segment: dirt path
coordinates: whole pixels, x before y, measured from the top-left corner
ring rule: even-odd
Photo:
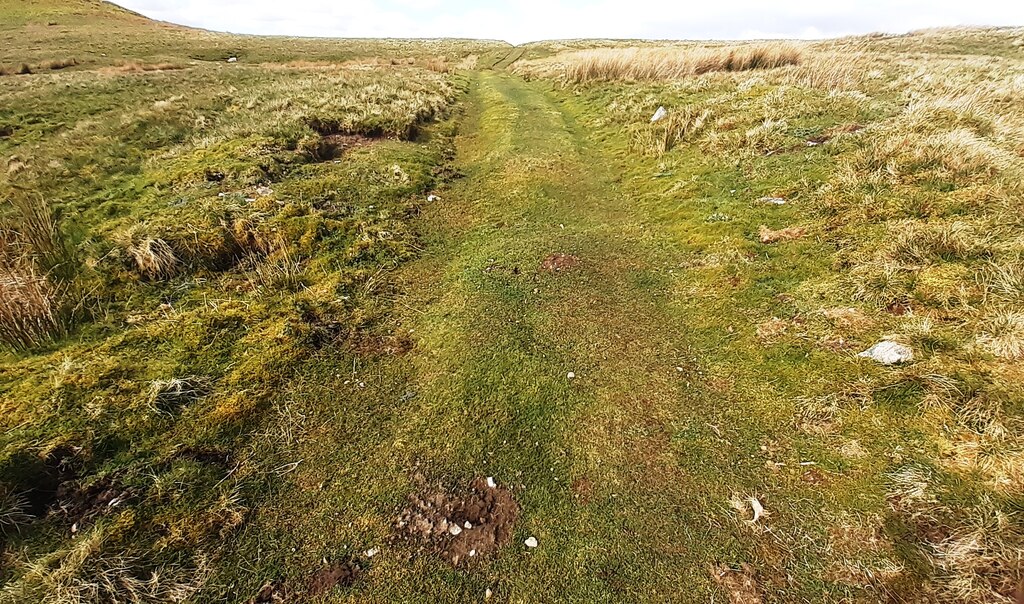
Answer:
[[[414,362],[418,396],[398,441],[408,454],[454,476],[491,475],[516,487],[524,511],[513,548],[521,551],[524,537],[536,536],[542,544],[535,551],[501,557],[495,569],[511,601],[563,600],[609,601],[697,594],[710,587],[707,566],[718,550],[728,559],[729,539],[720,534],[722,546],[705,542],[712,516],[728,497],[727,484],[705,484],[709,476],[729,474],[729,458],[719,467],[705,467],[700,447],[678,443],[677,435],[705,403],[699,370],[687,348],[686,327],[667,313],[669,241],[644,226],[644,216],[615,183],[616,170],[592,145],[570,114],[540,89],[503,73],[483,72],[476,77],[467,124],[457,146],[464,177],[429,212],[428,255],[406,272],[408,296],[403,302],[418,339]],[[688,468],[700,464],[703,476],[697,481]]]

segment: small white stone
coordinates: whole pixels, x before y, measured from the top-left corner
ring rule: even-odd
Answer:
[[[365,553],[368,558],[371,558],[375,556],[380,552],[379,548],[373,548],[371,549],[366,551]]]
[[[668,112],[664,106],[660,106],[652,117],[651,119],[651,123],[658,122],[668,116]]]
[[[490,488],[494,488],[496,487],[496,483],[493,477],[487,477],[486,482],[488,487]]]
[[[468,521],[465,521],[463,526],[467,529],[472,529],[473,527],[472,523]]]
[[[575,379],[576,375],[574,372],[568,372],[567,377],[569,379]]]
[[[427,200],[429,202],[433,202],[440,201],[441,198],[438,196],[433,194],[429,194],[431,195],[428,195]]]
[[[893,365],[912,361],[914,357],[912,349],[905,345],[889,340],[884,340],[877,343],[867,350],[858,354],[858,357],[865,358],[869,358],[884,365]]]
[[[456,524],[452,524],[449,528],[449,533],[454,536],[458,536],[462,531],[462,528]]]
[[[229,63],[235,63],[238,61],[237,57],[231,57],[227,59],[228,64]]]
[[[491,589],[489,588],[488,587],[485,591],[485,599],[489,599],[492,597],[493,593]]]
[[[534,537],[529,537],[524,541],[525,545],[529,548],[535,548],[539,545],[538,540]]]
[[[470,550],[469,555],[470,557],[474,557],[476,555],[476,551],[477,550],[474,549]]]

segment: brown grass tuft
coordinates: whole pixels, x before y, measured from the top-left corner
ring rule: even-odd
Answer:
[[[975,342],[988,352],[998,357],[1014,361],[1024,359],[1024,313],[1013,311],[996,313],[984,321]]]
[[[771,42],[717,47],[680,47],[599,49],[568,52],[547,59],[523,62],[518,69],[528,75],[557,76],[567,82],[576,84],[599,81],[647,81],[679,79],[714,72],[729,72],[776,68],[800,63],[804,52],[790,43]]]
[[[773,230],[762,224],[759,229],[759,238],[762,244],[773,244],[778,242],[795,240],[804,236],[806,232],[806,227],[789,227],[778,230]]]
[[[179,261],[174,251],[168,243],[162,239],[145,238],[128,246],[128,251],[136,263],[136,267],[141,275],[149,279],[158,280],[173,277],[179,271]]]

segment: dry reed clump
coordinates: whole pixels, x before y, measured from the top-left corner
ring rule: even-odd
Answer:
[[[928,588],[934,591],[934,601],[993,603],[1009,602],[1021,582],[1024,571],[1024,537],[1014,518],[1001,509],[986,495],[968,506],[951,508],[941,502],[936,494],[932,475],[918,468],[910,467],[899,471],[891,477],[891,484],[887,498],[894,512],[911,527],[913,539],[933,571],[934,577]]]
[[[650,127],[644,127],[634,130],[632,143],[634,148],[659,156],[668,152],[680,143],[697,138],[703,133],[711,122],[712,116],[711,110],[703,107],[693,106],[687,106],[680,109],[670,111],[667,116]]]
[[[115,65],[102,68],[98,71],[106,73],[132,73],[155,72],[179,70],[185,69],[187,66],[182,64],[169,62],[151,63],[144,63],[135,61],[125,62]]]
[[[714,72],[726,72],[776,68],[800,63],[804,52],[794,44],[774,42],[715,47],[614,48],[565,52],[549,58],[518,63],[515,70],[524,75],[559,78],[567,83],[576,84],[601,81],[649,81],[679,79]]]
[[[176,275],[180,268],[180,263],[176,254],[169,244],[162,239],[147,238],[128,245],[128,252],[134,260],[137,270],[143,277],[153,280],[158,280],[170,278]]]
[[[819,52],[809,55],[804,54],[804,59],[785,73],[784,81],[790,84],[820,90],[833,92],[857,90],[863,83],[869,71],[870,62],[866,55],[859,53],[846,52],[826,53]]]
[[[194,568],[164,566],[154,569],[141,557],[126,554],[114,555],[104,554],[105,526],[98,525],[67,548],[40,559],[21,562],[26,573],[0,589],[0,602],[37,602],[41,604],[79,604],[101,602],[116,604],[159,604],[183,602],[194,596],[210,576],[209,563],[201,557],[196,556]]]
[[[52,285],[46,276],[39,273],[32,263],[24,259],[18,259],[12,262],[0,261],[0,340],[17,349],[26,349],[40,344],[63,333],[66,328],[66,318],[62,303],[61,291]]]
[[[19,350],[30,348],[66,332],[69,316],[67,307],[69,287],[65,283],[74,276],[70,252],[64,242],[57,224],[44,199],[17,195],[10,202],[14,213],[0,228],[0,342]]]
[[[1024,313],[1016,311],[1000,311],[983,320],[979,326],[979,332],[976,338],[976,343],[984,350],[998,357],[1012,361],[1024,359]]]

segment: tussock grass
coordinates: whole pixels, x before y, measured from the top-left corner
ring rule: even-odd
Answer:
[[[12,213],[0,226],[0,341],[16,349],[28,349],[66,333],[70,317],[68,306],[71,302],[69,282],[73,277],[75,268],[71,260],[71,255],[57,222],[48,205],[41,197],[16,194],[10,201]]]
[[[21,494],[13,492],[6,488],[0,486],[0,535],[9,536],[15,533],[19,533],[22,526],[31,522],[32,518],[27,512],[29,505],[27,499]]]
[[[107,538],[105,526],[99,525],[79,538],[69,547],[41,559],[24,562],[26,571],[19,581],[4,586],[0,593],[0,602],[38,602],[42,604],[84,604],[92,602],[108,602],[112,604],[149,604],[183,602],[195,595],[209,576],[209,567],[201,558],[196,568],[164,566],[155,569],[139,556],[105,554],[102,549]]]
[[[52,284],[46,275],[40,273],[32,263],[23,258],[12,261],[0,261],[0,341],[16,349],[29,349],[65,333],[67,320],[63,291]]]
[[[134,243],[130,243],[127,248],[128,252],[134,261],[136,269],[143,277],[154,280],[169,279],[177,274],[180,268],[180,262],[175,252],[167,242],[162,239],[145,237]]]
[[[995,356],[1012,361],[1024,359],[1024,313],[1013,311],[1001,311],[982,321],[979,326],[979,334],[976,340],[981,347]]]
[[[686,106],[680,109],[670,111],[668,116],[658,122],[652,128],[643,128],[636,131],[633,140],[633,146],[656,156],[660,156],[670,151],[680,143],[699,137],[704,130],[708,128],[713,118],[712,110],[702,107]]]
[[[816,90],[833,91],[856,90],[862,85],[870,64],[870,59],[862,53],[835,53],[816,52],[805,57],[798,65],[787,72],[785,81],[800,86]]]
[[[152,63],[146,63],[135,61],[129,61],[102,68],[100,71],[112,73],[141,73],[170,71],[186,69],[187,65],[179,63],[166,62]]]
[[[0,76],[11,75],[29,75],[44,71],[55,71],[77,66],[80,62],[75,58],[67,58],[63,59],[48,59],[35,64],[22,63],[15,66],[0,65]]]
[[[798,64],[803,56],[802,50],[790,43],[753,43],[744,45],[717,47],[625,48],[601,49],[577,51],[560,54],[551,58],[517,63],[514,70],[525,75],[545,77],[555,77],[572,84],[606,81],[646,81],[679,79],[715,72],[730,72],[769,69]]]

